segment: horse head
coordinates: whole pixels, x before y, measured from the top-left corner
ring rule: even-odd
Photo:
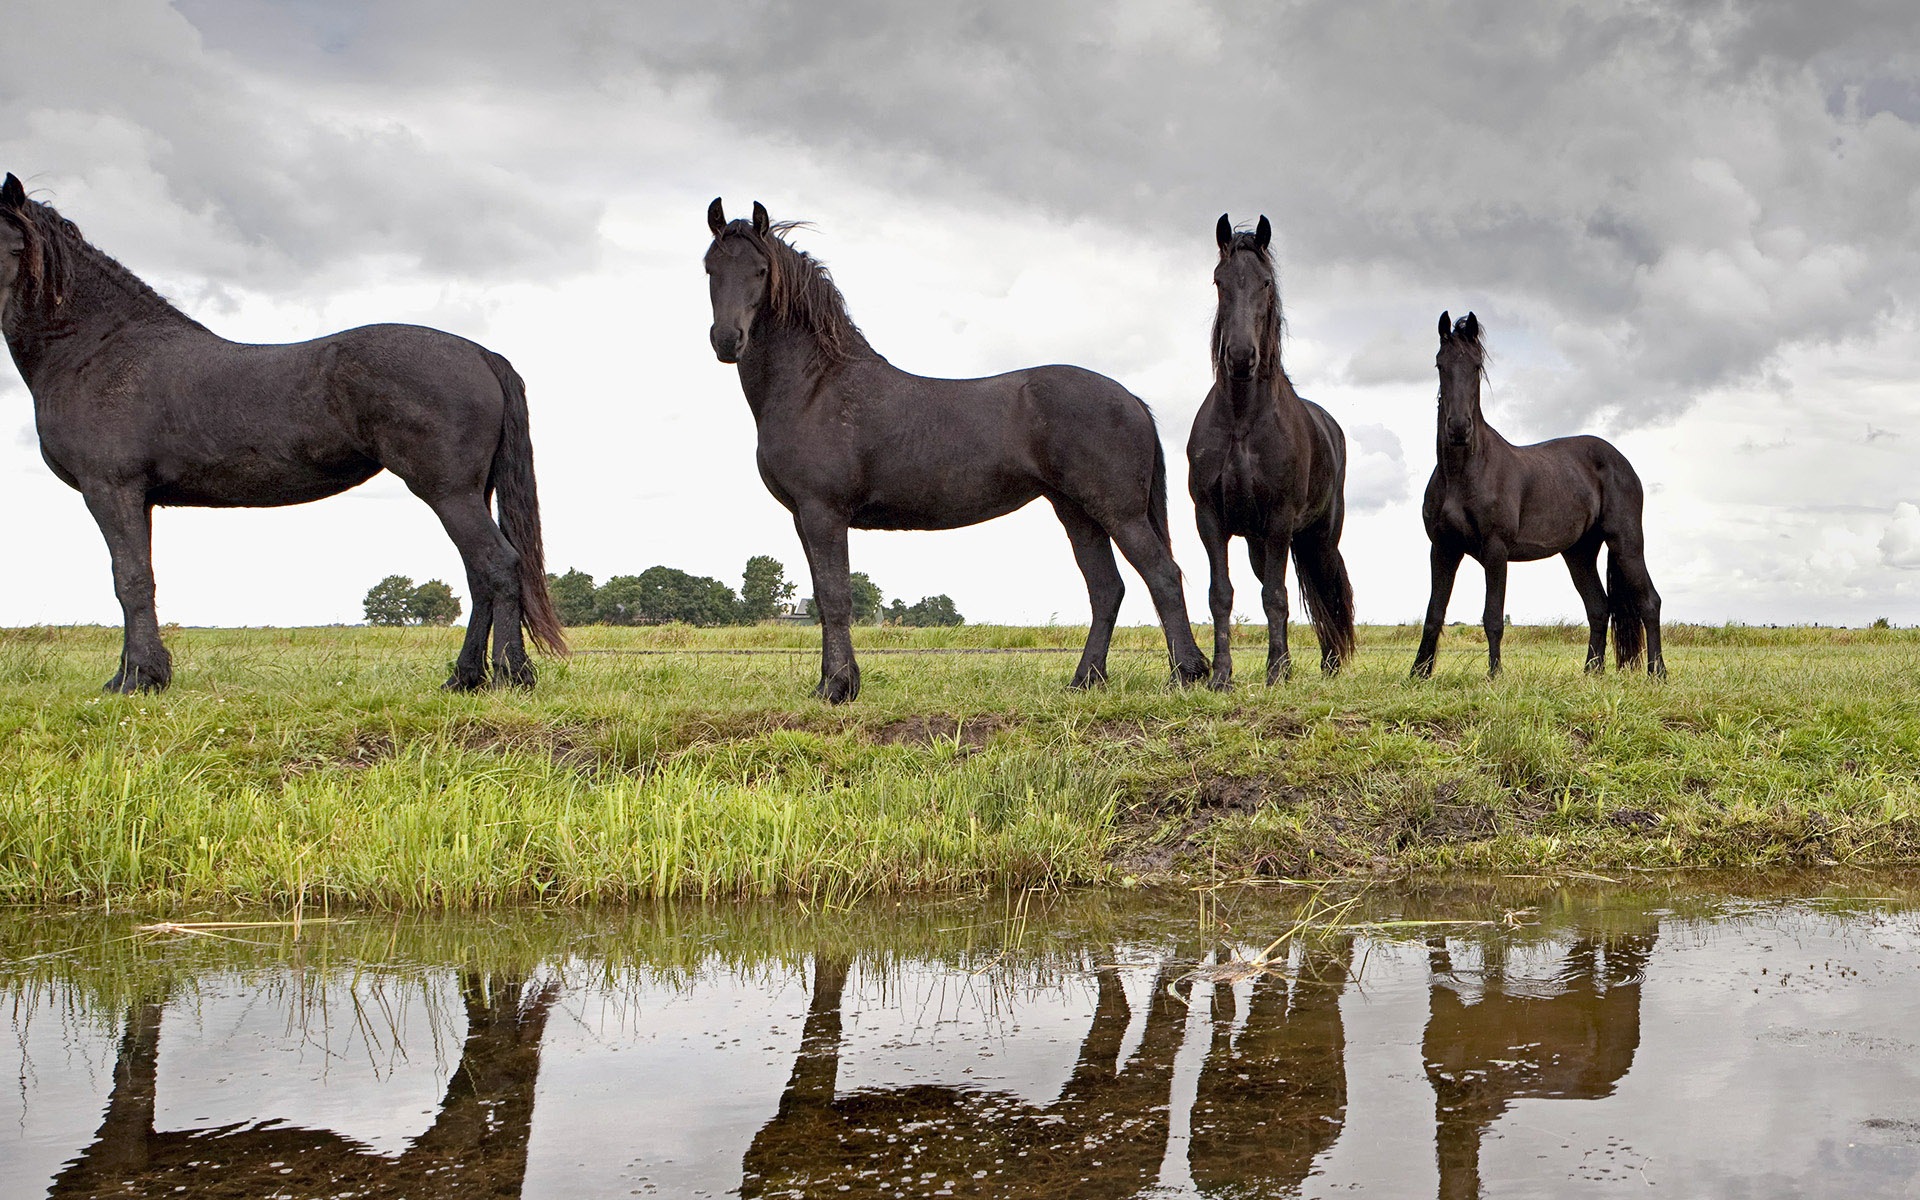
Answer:
[[[1248,382],[1264,371],[1277,370],[1280,312],[1275,270],[1270,252],[1271,226],[1266,216],[1261,216],[1254,232],[1236,232],[1226,214],[1222,214],[1215,229],[1220,259],[1213,276],[1219,299],[1213,333],[1215,375],[1237,382]]]
[[[1439,319],[1439,350],[1435,361],[1440,380],[1439,398],[1441,439],[1449,446],[1466,447],[1472,444],[1474,433],[1480,421],[1480,384],[1485,358],[1477,317],[1471,311],[1455,324],[1444,310]]]
[[[28,198],[21,182],[14,174],[8,173],[0,190],[0,315],[7,311],[27,271]]]
[[[772,227],[765,206],[755,201],[751,221],[726,221],[720,198],[713,200],[706,216],[714,239],[705,256],[713,316],[709,342],[721,363],[737,363],[746,351],[756,317],[770,300],[775,264],[765,242]]]

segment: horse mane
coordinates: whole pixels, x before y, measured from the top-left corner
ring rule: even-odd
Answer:
[[[1457,322],[1455,330],[1450,336],[1449,341],[1458,344],[1474,363],[1477,374],[1483,384],[1490,385],[1490,377],[1487,367],[1491,354],[1484,341],[1485,325],[1476,318],[1475,327],[1471,334],[1459,330]]]
[[[76,225],[45,203],[29,200],[19,210],[0,206],[0,216],[22,237],[21,268],[25,286],[19,292],[20,305],[44,311],[64,305],[74,294],[77,267],[91,266],[106,281],[145,306],[161,310],[194,327],[203,328],[118,261],[86,240]]]
[[[793,220],[773,222],[763,236],[746,219],[737,219],[729,223],[720,236],[744,238],[765,256],[769,265],[769,301],[776,319],[799,326],[810,333],[823,356],[835,364],[844,363],[863,352],[871,353],[871,346],[851,318],[843,296],[823,262],[789,244],[781,235],[796,229],[812,228],[808,222]]]
[[[1277,395],[1282,385],[1292,388],[1281,363],[1281,348],[1285,322],[1282,305],[1279,300],[1277,270],[1269,247],[1260,245],[1252,231],[1236,231],[1228,245],[1220,248],[1222,262],[1238,252],[1250,253],[1275,281],[1275,301],[1259,334],[1258,354],[1269,386]],[[1216,385],[1225,385],[1224,347],[1218,309],[1210,335],[1212,363]],[[1271,364],[1271,370],[1267,371],[1264,364]]]

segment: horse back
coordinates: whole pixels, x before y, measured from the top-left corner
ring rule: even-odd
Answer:
[[[91,364],[92,388],[67,388],[40,409],[43,454],[62,476],[83,489],[92,480],[144,481],[153,503],[204,506],[267,506],[302,502],[342,491],[403,460],[413,465],[452,455],[471,455],[482,441],[488,458],[498,437],[504,400],[484,349],[463,338],[418,326],[376,324],[297,343],[250,345],[203,335],[146,343],[116,362]]]

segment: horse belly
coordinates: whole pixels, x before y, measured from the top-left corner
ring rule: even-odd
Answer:
[[[216,462],[159,464],[148,498],[162,506],[217,507],[274,507],[305,503],[337,494],[365,482],[382,469],[379,463],[358,454],[342,455],[322,462],[242,451]]]

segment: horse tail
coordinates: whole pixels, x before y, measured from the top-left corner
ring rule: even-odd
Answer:
[[[564,656],[568,652],[563,629],[547,587],[538,499],[524,382],[507,360],[489,350],[485,355],[501,386],[505,402],[501,434],[492,462],[487,489],[496,495],[500,529],[518,554],[518,575],[522,621],[533,642],[548,653]]]
[[[1149,520],[1154,533],[1171,555],[1172,545],[1168,511],[1166,463],[1164,449],[1156,426],[1152,428],[1154,456],[1150,487],[1149,506]]]
[[[1322,650],[1323,663],[1330,674],[1351,661],[1356,651],[1356,640],[1353,595],[1349,576],[1337,544],[1330,535],[1323,538],[1309,537],[1298,542],[1294,549],[1295,567],[1303,600]]]
[[[1639,596],[1628,582],[1615,549],[1609,546],[1606,590],[1615,644],[1617,667],[1624,669],[1637,664],[1642,655],[1644,646],[1644,628],[1640,614]]]

